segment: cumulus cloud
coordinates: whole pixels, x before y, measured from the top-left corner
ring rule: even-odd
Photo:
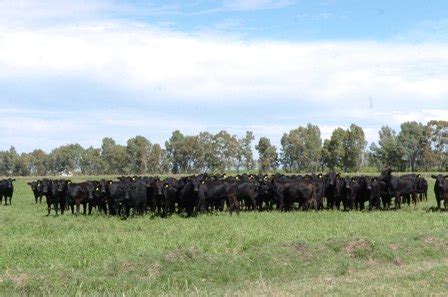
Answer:
[[[247,130],[254,130],[257,136],[268,135],[277,146],[282,133],[309,122],[321,125],[323,138],[329,137],[333,129],[339,126],[346,128],[353,122],[363,126],[369,141],[375,141],[379,127],[388,124],[396,128],[401,122],[413,120],[422,121],[448,118],[448,43],[411,44],[404,41],[386,42],[362,41],[283,42],[272,40],[245,40],[229,36],[176,32],[141,23],[114,19],[77,21],[70,24],[34,25],[17,25],[10,21],[15,14],[19,16],[20,6],[12,8],[11,1],[0,2],[0,16],[9,15],[9,21],[0,21],[0,83],[16,82],[54,77],[70,81],[73,77],[80,78],[106,90],[118,91],[122,94],[121,105],[131,110],[112,116],[99,110],[87,113],[79,106],[78,115],[68,114],[62,117],[21,109],[11,100],[6,102],[0,110],[0,125],[7,128],[8,133],[0,139],[1,148],[13,143],[28,148],[35,143],[34,137],[50,137],[53,142],[43,141],[47,145],[74,141],[95,145],[91,140],[110,135],[123,140],[139,132],[158,142],[168,138],[171,131],[177,128],[192,134],[204,130],[218,131],[222,129],[241,135]],[[47,0],[44,6],[37,6],[30,1],[20,2],[33,12],[28,19],[61,14],[73,15],[73,11],[95,15],[101,12],[113,10],[109,1],[62,2]],[[290,4],[290,1],[226,1],[223,5],[229,9],[259,9]],[[171,108],[163,111],[168,115],[145,115],[138,109],[141,104],[152,107],[160,103],[172,106],[185,106],[185,112],[173,115]],[[206,113],[191,113],[192,109],[208,105]],[[43,94],[36,94],[35,102],[45,99]],[[45,6],[55,5],[55,9],[47,11]],[[9,93],[19,93],[19,85]],[[72,100],[61,96],[57,101]],[[45,104],[52,105],[52,100],[46,99]],[[239,115],[238,119],[229,117]]]
[[[382,105],[391,101],[405,102],[423,100],[442,101],[448,96],[448,44],[431,44],[421,45],[369,42],[325,42],[303,43],[264,41],[221,40],[213,37],[206,39],[192,35],[160,30],[144,25],[132,23],[97,23],[80,26],[69,26],[47,29],[23,30],[2,30],[0,37],[0,77],[46,74],[62,75],[78,74],[101,83],[180,100],[213,100],[218,97],[228,100],[240,100],[244,98],[250,100],[285,98],[292,100],[311,100],[356,102],[361,99],[374,98],[375,104]]]

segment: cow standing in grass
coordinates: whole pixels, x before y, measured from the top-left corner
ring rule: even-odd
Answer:
[[[1,204],[3,197],[5,200],[4,205],[7,205],[8,203],[8,198],[9,200],[9,204],[11,204],[11,201],[13,196],[14,188],[13,181],[15,181],[15,179],[11,178],[10,178],[0,181],[0,204]]]
[[[441,210],[441,203],[443,200],[445,210],[448,210],[448,175],[442,176],[444,175],[438,174],[440,175],[432,175],[431,177],[436,180],[435,183],[434,188],[435,196],[437,203],[437,208]]]
[[[34,181],[26,183],[31,187],[35,200],[36,205],[39,201],[40,204],[42,201],[42,181],[38,180],[39,181]]]
[[[410,197],[412,197],[412,201],[417,204],[416,183],[416,174],[411,174],[399,177],[392,176],[392,169],[386,169],[381,173],[380,180],[385,182],[387,189],[388,193],[390,193],[395,199],[395,209],[401,209],[401,200],[403,196],[408,202],[410,205]]]

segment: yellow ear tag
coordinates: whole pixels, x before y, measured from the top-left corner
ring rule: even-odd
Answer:
[[[239,177],[236,177],[236,180],[239,180]]]
[[[168,188],[170,186],[166,185],[165,184],[165,188]]]

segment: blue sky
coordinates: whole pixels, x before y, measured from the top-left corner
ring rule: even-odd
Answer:
[[[413,120],[425,122],[431,119],[448,119],[448,10],[447,1],[311,1],[277,0],[169,1],[50,0],[32,1],[0,0],[0,151],[13,145],[20,151],[29,151],[37,147],[49,150],[61,144],[77,142],[85,146],[99,146],[103,136],[111,136],[121,143],[136,135],[144,135],[153,142],[163,143],[176,128],[189,135],[205,130],[216,132],[222,129],[241,136],[249,128],[258,137],[268,135],[277,146],[282,133],[310,122],[320,125],[323,138],[328,137],[337,126],[347,127],[353,122],[364,127],[369,142],[377,140],[377,132],[382,125],[389,125],[398,130],[400,122]]]

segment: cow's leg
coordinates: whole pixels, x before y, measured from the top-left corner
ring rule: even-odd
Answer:
[[[401,209],[401,197],[400,193],[396,193],[395,196],[395,208],[396,210]]]
[[[75,202],[76,206],[76,215],[79,215],[80,211],[80,204],[77,200],[77,202]]]

